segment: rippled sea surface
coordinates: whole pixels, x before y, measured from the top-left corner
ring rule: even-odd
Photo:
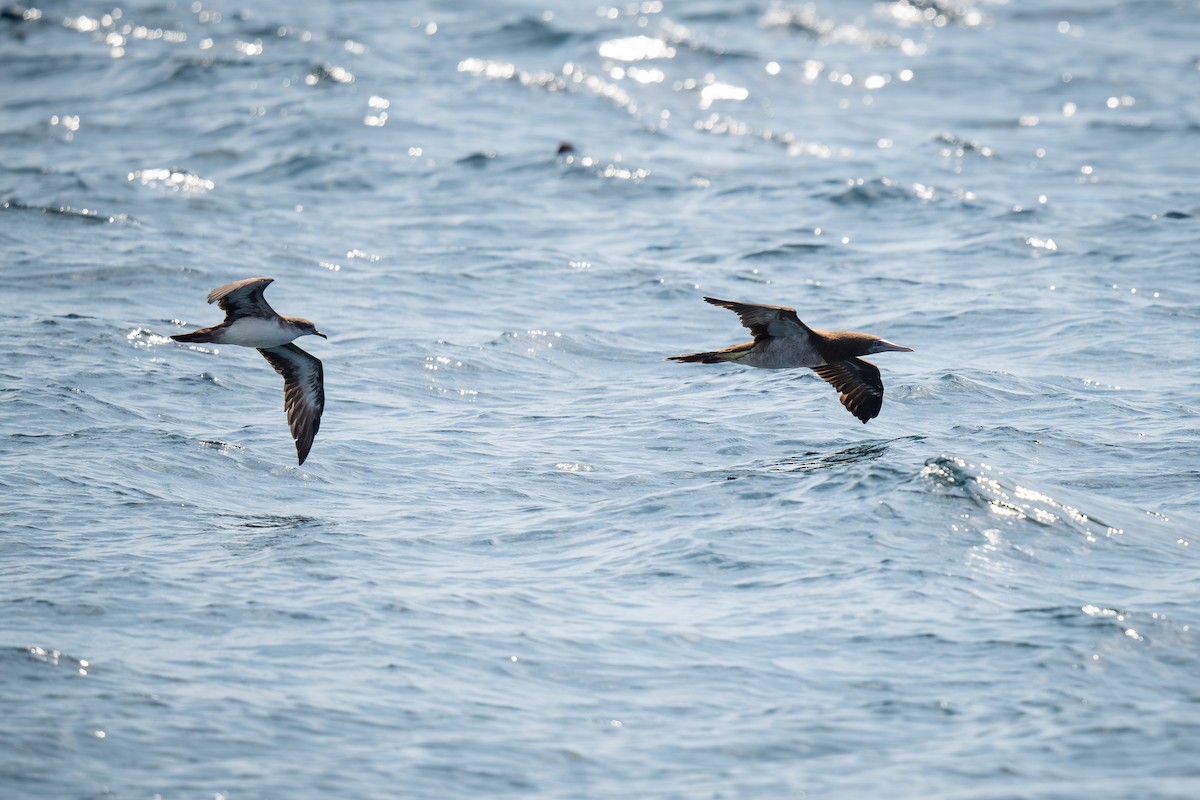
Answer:
[[[61,798],[509,797],[780,798],[1192,798],[1200,796],[1200,93],[1200,5],[1187,2],[642,2],[85,3],[34,0],[0,10],[0,795]],[[916,350],[876,356],[888,392],[880,418],[862,426],[814,373],[664,362],[666,356],[746,341],[735,315],[702,302],[703,295],[792,306],[811,326],[870,331]],[[177,344],[166,337],[222,319],[204,295],[222,283],[261,274],[277,279],[266,296],[281,313],[310,317],[330,337],[297,342],[324,361],[328,407],[309,461],[297,468],[278,377],[252,349]]]

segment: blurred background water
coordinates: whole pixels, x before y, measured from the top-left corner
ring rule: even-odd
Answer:
[[[1194,797],[1200,795],[1200,542],[1200,374],[1194,350],[1200,331],[1200,3],[1179,2],[710,2],[108,3],[34,1],[0,10],[0,522],[0,796],[72,798],[463,797]],[[813,373],[664,363],[664,356],[745,341],[735,315],[702,303],[703,295],[794,306],[812,326],[872,331],[916,350],[877,357],[887,391],[882,416],[863,427]],[[267,296],[281,313],[310,317],[331,338],[299,342],[325,363],[327,410],[310,459],[298,469],[283,415],[281,381],[256,352],[175,344],[167,336],[221,319],[203,297],[218,284],[262,274],[276,279]]]

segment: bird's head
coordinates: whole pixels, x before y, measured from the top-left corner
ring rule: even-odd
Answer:
[[[327,339],[326,335],[318,330],[313,322],[300,318],[292,318],[292,322],[295,327],[301,331],[301,335],[314,335]]]
[[[874,354],[891,351],[902,352],[913,352],[912,348],[895,344],[885,339],[875,337],[871,337],[868,345],[867,354]]]

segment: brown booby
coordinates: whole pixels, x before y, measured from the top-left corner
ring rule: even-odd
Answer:
[[[845,331],[827,331],[810,328],[801,321],[792,307],[750,304],[705,297],[705,302],[734,311],[754,337],[754,341],[731,346],[722,350],[673,356],[669,360],[704,363],[734,362],[760,368],[775,369],[809,367],[840,392],[840,402],[864,424],[878,415],[882,405],[884,389],[878,367],[857,356],[893,351],[912,352],[912,348],[901,346],[870,334]]]
[[[324,405],[323,368],[320,360],[290,342],[303,335],[314,335],[326,338],[308,319],[278,315],[265,299],[264,290],[274,280],[265,276],[228,283],[215,289],[207,297],[207,303],[217,302],[227,316],[221,324],[170,337],[180,342],[225,344],[256,348],[284,379],[284,405],[300,464],[304,463],[318,431]]]

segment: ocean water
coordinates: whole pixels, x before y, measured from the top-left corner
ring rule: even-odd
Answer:
[[[30,2],[0,10],[0,796],[16,798],[863,798],[1191,798],[1200,796],[1200,379],[1200,4],[1187,2],[549,2]],[[887,390],[881,416],[862,426],[813,373],[670,363],[664,357],[746,340],[735,315],[701,302],[704,295],[793,306],[811,326],[871,331],[916,351],[875,356]],[[311,456],[298,468],[282,410],[281,380],[254,351],[178,344],[166,337],[221,319],[203,298],[215,285],[262,274],[276,279],[266,296],[281,313],[312,318],[330,339],[297,342],[325,363],[327,407]]]

